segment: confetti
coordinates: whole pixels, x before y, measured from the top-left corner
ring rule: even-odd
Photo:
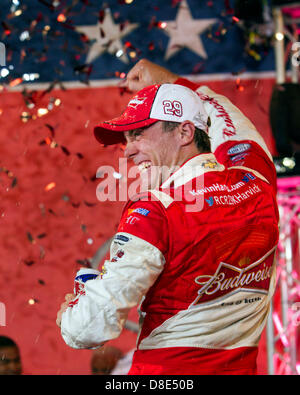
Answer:
[[[46,237],[48,235],[46,233],[42,233],[38,235],[37,234],[37,238],[41,239]]]
[[[53,138],[55,135],[55,129],[52,125],[48,124],[45,124],[45,125],[50,131]]]
[[[69,156],[70,155],[70,151],[65,147],[64,146],[60,146],[60,147],[65,155]]]
[[[13,80],[9,83],[10,87],[14,87],[22,83],[23,79],[21,78],[17,78]]]
[[[33,244],[35,244],[35,241],[33,237],[30,232],[25,233],[27,234],[27,237],[29,241]]]
[[[172,0],[168,2],[148,2],[149,13],[143,15],[144,27],[140,24],[136,34],[132,34],[123,39],[121,48],[116,48],[114,54],[104,53],[94,61],[95,66],[86,63],[87,55],[95,40],[74,30],[74,26],[98,22],[103,25],[96,32],[108,41],[110,46],[110,33],[105,24],[105,3],[91,0],[38,0],[32,9],[20,0],[10,0],[10,15],[3,16],[1,41],[7,44],[6,66],[0,69],[0,92],[6,94],[7,89],[19,95],[21,100],[15,110],[3,98],[0,111],[1,119],[5,128],[4,117],[14,117],[16,126],[8,132],[8,142],[16,153],[15,163],[13,155],[6,167],[0,167],[1,179],[7,180],[10,190],[10,206],[6,207],[3,200],[0,210],[1,224],[15,216],[17,227],[11,235],[8,227],[4,231],[4,253],[6,237],[12,240],[8,245],[10,251],[17,247],[15,252],[20,264],[16,285],[21,285],[22,276],[25,272],[24,281],[23,304],[32,310],[41,297],[36,294],[26,294],[26,289],[37,287],[49,305],[53,302],[53,289],[60,295],[60,289],[54,285],[78,264],[84,267],[91,267],[91,260],[83,256],[109,232],[105,211],[104,222],[106,226],[99,227],[102,221],[100,204],[99,211],[99,222],[95,217],[95,206],[99,204],[95,197],[95,188],[98,180],[93,170],[97,151],[102,153],[98,146],[90,148],[83,144],[82,134],[90,141],[96,115],[88,111],[84,114],[84,101],[78,105],[67,98],[67,88],[70,84],[62,81],[78,81],[90,84],[89,78],[98,79],[102,78],[125,79],[130,68],[140,55],[163,61],[166,44],[162,30],[167,28],[166,20],[174,20],[177,10],[171,9],[172,15],[164,15],[166,6],[180,7],[180,0]],[[240,29],[239,20],[234,17],[229,1],[224,0],[228,18],[221,17],[223,22],[215,24],[214,28],[202,34],[206,47],[209,33],[215,49],[215,53],[209,52],[209,59],[193,56],[189,66],[189,74],[200,74],[206,72],[206,64],[212,60],[218,60],[217,55],[222,52],[222,39],[228,40],[230,29]],[[130,0],[118,0],[117,11],[112,13],[114,20],[118,20],[119,32],[124,32],[130,22],[139,22],[136,8],[141,2]],[[254,61],[262,61],[268,44],[260,33],[245,34],[245,51],[240,55]],[[206,0],[207,15],[200,15],[199,10],[192,10],[194,18],[210,17],[219,5],[217,1]],[[237,98],[247,86],[238,75],[233,78],[233,93]],[[36,334],[36,338],[45,339],[51,338],[47,325],[36,326],[41,333],[44,327],[47,333]],[[46,71],[50,78],[41,90],[30,83],[45,82]],[[129,90],[119,87],[117,92],[125,100]],[[47,319],[47,314],[42,314],[33,321]],[[110,223],[112,228],[118,228],[113,216]],[[73,109],[78,117],[78,123],[73,122]],[[89,15],[89,22],[84,21],[83,12]],[[179,56],[177,70],[181,69],[181,60]],[[120,152],[110,150],[111,156],[116,155]],[[123,56],[128,57],[128,63],[123,62]],[[84,252],[78,252],[78,243]],[[65,190],[60,190],[59,185],[64,185]],[[174,58],[167,63],[172,66]],[[123,176],[116,172],[117,179]],[[98,109],[103,104],[99,100]],[[18,245],[18,235],[22,243]],[[105,154],[99,160],[106,159]],[[54,67],[52,61],[56,57]]]
[[[32,115],[28,112],[22,112],[21,116],[20,117],[22,121],[22,122],[26,123],[27,122],[31,119],[32,119]]]
[[[76,154],[79,159],[83,159],[85,157],[80,153],[76,153]]]
[[[44,259],[45,255],[45,248],[44,250],[43,246],[39,246],[40,250],[40,253],[39,257],[40,259]]]
[[[41,117],[45,115],[49,112],[47,108],[39,108],[37,112],[37,114],[40,118]]]
[[[70,197],[66,194],[65,194],[63,195],[62,196],[62,200],[66,201],[70,201]]]
[[[89,207],[93,207],[97,205],[97,203],[92,203],[85,201],[84,200],[84,204]]]
[[[24,260],[24,264],[28,266],[31,266],[36,263],[35,262],[34,260]]]
[[[31,305],[33,305],[39,302],[37,299],[33,298],[32,298],[28,300],[28,304]]]
[[[16,187],[17,183],[17,179],[15,176],[12,181],[11,186],[12,188]]]
[[[54,187],[55,189],[56,183],[54,182],[52,182],[47,185],[46,186],[44,189],[46,190],[44,191],[49,191],[53,189]]]
[[[66,16],[62,13],[58,15],[57,20],[58,22],[62,22],[62,23],[66,21],[67,20]]]

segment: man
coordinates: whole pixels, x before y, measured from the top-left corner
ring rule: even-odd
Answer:
[[[11,339],[5,336],[0,336],[0,375],[22,375],[22,369],[20,356],[18,347],[15,342]]]
[[[75,348],[96,347],[120,335],[129,310],[141,302],[141,326],[130,374],[255,374],[259,339],[266,322],[270,302],[275,286],[275,271],[274,256],[278,238],[278,214],[276,202],[276,175],[271,156],[263,140],[253,125],[229,100],[205,87],[200,87],[144,59],[129,72],[125,85],[130,89],[141,89],[129,103],[124,113],[118,118],[102,123],[95,128],[95,136],[103,145],[126,142],[125,156],[139,166],[142,178],[147,180],[150,188],[129,201],[125,207],[117,233],[111,247],[111,259],[105,263],[105,274],[85,284],[85,294],[69,304],[74,295],[67,295],[57,318],[65,342]]]

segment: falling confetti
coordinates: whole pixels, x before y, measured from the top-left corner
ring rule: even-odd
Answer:
[[[54,182],[50,182],[52,183],[47,184],[44,189],[46,190],[44,191],[49,191],[53,189],[54,187],[55,189],[56,183]]]
[[[74,368],[73,355],[69,358],[66,349],[60,349],[54,319],[58,306],[63,300],[63,293],[68,287],[77,266],[91,267],[91,259],[97,247],[110,231],[116,231],[120,212],[118,208],[99,204],[95,199],[96,178],[95,173],[96,164],[112,160],[120,154],[120,150],[109,149],[105,151],[94,144],[92,134],[93,124],[123,106],[129,96],[127,88],[115,88],[114,105],[108,104],[108,96],[99,97],[100,88],[92,86],[95,80],[106,79],[125,79],[130,68],[143,56],[164,63],[164,53],[167,39],[164,32],[168,25],[167,20],[174,19],[181,0],[165,2],[148,2],[147,13],[139,15],[136,10],[146,2],[119,0],[117,8],[112,7],[112,15],[120,33],[140,18],[138,30],[120,40],[122,45],[112,55],[108,52],[111,42],[110,31],[103,26],[97,32],[108,42],[103,53],[92,62],[85,61],[95,39],[76,31],[76,26],[104,22],[105,12],[101,2],[90,0],[38,0],[34,7],[28,7],[29,1],[9,0],[9,13],[3,2],[3,17],[1,25],[1,41],[7,44],[6,67],[0,67],[1,117],[2,132],[0,166],[0,175],[9,187],[0,203],[1,236],[6,272],[4,278],[11,280],[2,284],[3,297],[9,296],[9,314],[15,314],[15,321],[10,321],[9,332],[18,334],[29,370],[40,371],[50,369],[55,372]],[[209,42],[215,51],[213,57],[219,72],[223,71],[224,55],[222,51],[234,29],[240,29],[239,20],[235,20],[229,1],[221,2],[225,13],[218,13],[219,22],[203,35],[205,45]],[[260,33],[244,34],[245,47],[240,49],[240,56],[260,64],[268,50],[268,42]],[[188,60],[184,55],[169,60],[167,64],[176,72],[184,70],[186,75],[195,74],[200,75],[209,71],[207,65],[213,58],[204,59],[195,55]],[[234,74],[231,88],[237,98],[245,95],[247,86],[239,75]],[[220,2],[214,1],[199,2],[199,7],[206,7],[211,15]],[[73,82],[79,83],[80,88],[73,102],[67,95],[74,92]],[[12,105],[10,99],[14,93],[20,99],[16,106]],[[22,332],[23,322],[29,322],[28,330]],[[192,12],[195,18],[200,16],[196,7]],[[38,309],[44,306],[48,307],[39,316]],[[239,64],[238,70],[245,71],[244,64]],[[30,346],[30,356],[26,350],[26,341]],[[128,56],[128,63],[123,63],[124,55]],[[116,179],[121,178],[122,174],[115,172]],[[167,2],[170,12],[165,13]],[[33,315],[26,318],[27,310]],[[107,109],[107,114],[102,112],[102,107]],[[96,93],[92,96],[87,96],[91,91]],[[5,158],[9,158],[9,162],[4,163]],[[55,363],[60,365],[56,370]]]

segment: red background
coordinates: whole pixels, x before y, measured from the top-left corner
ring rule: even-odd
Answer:
[[[101,180],[94,177],[99,166],[112,165],[118,173],[118,157],[123,154],[119,147],[102,148],[93,137],[93,126],[101,120],[106,120],[118,115],[130,98],[129,94],[121,95],[117,87],[83,88],[63,90],[54,90],[49,93],[38,91],[32,95],[36,107],[29,109],[20,91],[10,92],[4,91],[0,93],[0,194],[0,249],[1,253],[0,276],[0,302],[4,303],[6,311],[6,326],[0,326],[0,333],[14,339],[20,348],[24,374],[90,374],[91,350],[74,350],[66,346],[55,323],[56,315],[65,294],[72,291],[74,275],[80,267],[79,261],[92,257],[100,245],[115,233],[124,202],[98,202],[96,195],[96,189]],[[234,80],[206,83],[213,89],[229,97],[251,120],[265,138],[270,150],[274,154],[274,143],[271,136],[268,112],[270,98],[274,80],[243,80],[238,88]],[[110,343],[118,346],[125,352],[134,347],[136,335],[124,329],[121,337]],[[258,360],[259,373],[266,373],[266,352],[264,338]],[[37,117],[37,109],[48,106],[53,97],[62,101],[43,117]],[[21,113],[26,112],[37,118],[22,122]],[[44,187],[53,182],[56,186],[47,192]],[[137,315],[134,309],[130,314],[130,318],[136,321]],[[55,141],[57,146],[53,148],[45,142],[46,138],[48,143]],[[27,303],[34,298],[35,304]],[[92,244],[88,244],[88,239],[92,239]]]

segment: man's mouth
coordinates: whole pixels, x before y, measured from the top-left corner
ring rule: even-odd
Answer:
[[[151,167],[151,161],[145,161],[141,162],[138,166],[139,172],[141,173],[145,171]]]

